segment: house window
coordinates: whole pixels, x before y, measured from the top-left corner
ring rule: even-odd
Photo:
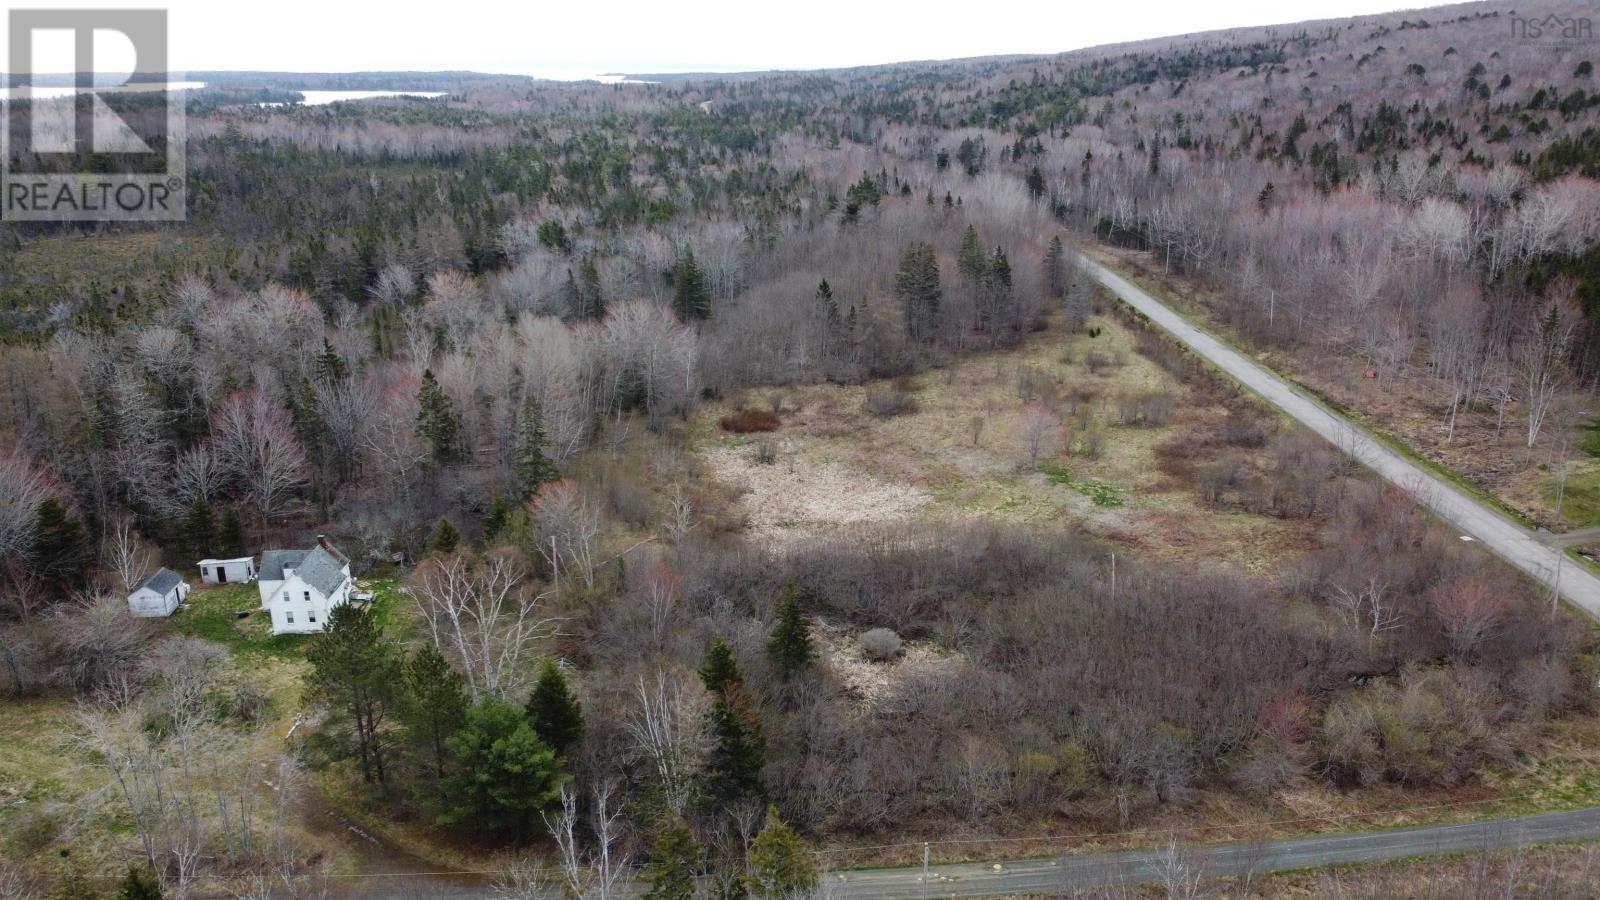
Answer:
[[[309,623],[317,623],[316,614],[314,610],[308,610],[307,617]]]
[[[289,610],[285,612],[286,618],[286,624],[293,624],[295,620],[292,610]]]
[[[201,566],[201,573],[203,577],[209,576],[209,571],[208,567]]]
[[[311,601],[311,593],[308,591],[304,591],[304,598],[305,602],[310,603]]]

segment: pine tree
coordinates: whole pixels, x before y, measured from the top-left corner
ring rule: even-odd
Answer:
[[[975,283],[979,282],[987,272],[988,259],[975,226],[969,224],[964,232],[958,255],[958,272]]]
[[[1066,275],[1066,257],[1064,245],[1059,234],[1053,236],[1044,258],[1044,281],[1050,297],[1059,299],[1064,296],[1067,284]]]
[[[482,544],[486,547],[492,545],[509,523],[511,512],[510,506],[502,496],[496,495],[484,517],[482,532]]]
[[[645,900],[693,900],[697,895],[696,876],[700,866],[701,849],[690,832],[687,825],[680,817],[675,816],[664,821],[658,829],[651,852],[651,858],[645,869],[645,879],[649,887],[644,895]]]
[[[597,320],[604,319],[606,312],[606,304],[602,291],[600,278],[593,255],[585,256],[581,264],[579,273],[582,301],[580,319]]]
[[[236,558],[244,555],[246,542],[242,520],[236,508],[230,506],[224,510],[216,541],[216,552],[224,558]]]
[[[583,298],[572,269],[568,268],[566,272],[566,279],[560,291],[560,308],[565,311],[565,317],[569,320],[574,320],[582,318]]]
[[[204,498],[197,496],[188,511],[181,528],[181,544],[184,552],[192,561],[211,557],[218,543],[217,524],[213,508]]]
[[[1046,184],[1045,179],[1040,169],[1035,165],[1028,173],[1025,180],[1032,198],[1037,199],[1044,195],[1046,188]]]
[[[696,261],[691,249],[685,247],[674,268],[674,291],[673,310],[681,321],[705,320],[710,314],[710,297],[704,273]]]
[[[707,762],[706,795],[719,809],[738,802],[765,796],[762,775],[765,758],[765,747],[759,719],[749,697],[744,691],[742,675],[730,647],[719,637],[713,637],[699,674],[706,688],[715,696],[708,723],[712,746]]]
[[[569,760],[574,750],[578,748],[584,726],[584,719],[581,707],[554,659],[547,657],[544,661],[538,678],[526,704],[525,711],[538,737],[562,758]]]
[[[778,622],[767,645],[768,653],[785,678],[791,677],[813,661],[816,653],[808,628],[808,624],[801,611],[798,598],[798,588],[793,580],[785,585],[777,610]]]
[[[768,810],[766,824],[750,846],[749,858],[750,888],[753,896],[759,898],[786,898],[810,896],[817,891],[820,881],[815,861],[798,836],[781,818],[776,807],[771,805]]]
[[[1258,209],[1263,213],[1269,212],[1275,195],[1275,187],[1273,183],[1269,181],[1262,190],[1258,193],[1257,200]]]
[[[429,445],[431,457],[438,464],[449,464],[458,460],[460,453],[460,420],[453,403],[443,392],[429,368],[424,373],[419,393],[418,434]]]
[[[119,884],[116,896],[118,900],[162,900],[163,895],[159,880],[153,870],[144,865],[130,864],[126,874]]]
[[[56,592],[65,593],[83,586],[88,565],[92,555],[80,521],[69,513],[66,507],[54,498],[47,498],[39,503],[35,510],[34,539],[30,554],[32,572]]]
[[[315,361],[315,377],[320,382],[326,384],[342,381],[348,374],[348,367],[341,355],[333,348],[327,338],[324,338],[322,352]]]
[[[429,552],[436,554],[443,555],[454,553],[459,547],[461,540],[460,532],[452,522],[446,517],[441,517],[437,522],[435,528],[429,538],[428,547]]]
[[[306,653],[312,667],[308,693],[313,702],[350,728],[364,781],[386,784],[387,779],[386,750],[387,720],[400,698],[398,689],[402,680],[402,667],[393,644],[384,639],[377,623],[365,605],[345,604],[333,608],[325,631],[312,641]]]
[[[541,485],[559,480],[560,472],[548,455],[546,449],[548,442],[544,425],[541,407],[536,396],[530,392],[525,398],[519,418],[514,463],[514,470],[518,490],[524,498],[538,493]]]
[[[922,344],[934,339],[942,291],[937,261],[932,246],[925,243],[911,245],[904,255],[896,275],[895,293],[904,311],[906,330],[911,339]]]
[[[730,684],[715,697],[709,718],[709,729],[712,745],[706,761],[706,794],[715,809],[726,809],[744,801],[762,798],[766,795],[762,777],[765,760],[765,745],[759,719],[749,699],[739,684]]]
[[[448,753],[446,742],[463,724],[469,703],[464,680],[432,643],[426,642],[405,668],[404,676],[407,693],[403,716],[409,744],[424,754],[437,782],[445,778]]]
[[[825,278],[819,281],[815,296],[817,302],[823,306],[829,319],[836,320],[838,316],[838,306],[829,282]]]
[[[714,635],[708,648],[702,667],[699,671],[700,676],[707,691],[713,694],[720,694],[729,687],[742,685],[742,675],[731,649],[721,637]]]
[[[1008,258],[1002,249],[997,247],[987,266],[987,273],[984,279],[985,307],[991,312],[996,330],[996,337],[1007,342],[1015,340],[1020,337],[1022,326],[1020,315],[1013,291],[1012,273]]]
[[[486,695],[469,708],[464,724],[446,743],[458,764],[456,772],[444,781],[444,809],[438,818],[439,824],[502,837],[525,835],[534,828],[539,816],[559,799],[561,786],[568,778],[561,770],[557,754],[540,740],[522,711],[494,695]]]

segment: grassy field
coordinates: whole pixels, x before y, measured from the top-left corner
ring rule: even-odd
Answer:
[[[962,520],[973,518],[1072,526],[1150,558],[1231,563],[1262,572],[1279,556],[1304,549],[1312,531],[1307,523],[1252,515],[1201,503],[1191,485],[1164,475],[1157,461],[1160,445],[1193,430],[1213,427],[1252,401],[1184,383],[1135,350],[1135,326],[1111,315],[1099,315],[1087,331],[1071,334],[1057,327],[1031,335],[1019,348],[970,356],[895,385],[885,382],[857,386],[807,385],[760,391],[703,409],[696,419],[694,443],[709,472],[735,493],[749,533],[766,542],[864,522],[901,519]],[[1055,425],[1036,457],[1030,450],[1030,406],[1022,400],[1024,378],[1075,411]],[[718,427],[718,421],[740,404],[781,409],[782,426],[768,434],[732,435]],[[916,411],[881,419],[862,408],[869,392],[899,388],[915,398]],[[1162,396],[1171,410],[1156,424],[1120,424],[1125,401]],[[762,462],[762,449],[771,450],[771,463]]]

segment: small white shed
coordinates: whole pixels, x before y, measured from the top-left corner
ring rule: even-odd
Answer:
[[[131,613],[137,617],[163,617],[172,614],[188,595],[189,587],[178,573],[163,567],[140,582],[129,594],[128,600]]]
[[[210,584],[247,583],[254,580],[257,575],[253,557],[244,557],[231,559],[205,559],[198,561],[202,582]]]

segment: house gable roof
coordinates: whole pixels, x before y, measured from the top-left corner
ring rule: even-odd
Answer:
[[[294,568],[297,576],[326,597],[334,593],[347,580],[342,564],[324,549],[318,547],[305,553],[304,557]]]
[[[130,593],[136,593],[142,590],[148,589],[160,595],[164,596],[169,593],[182,582],[181,575],[167,568],[162,567],[142,580]]]
[[[263,550],[261,562],[258,572],[259,579],[265,581],[279,581],[284,580],[284,568],[298,568],[304,558],[309,554],[307,550],[287,549],[285,550]]]

